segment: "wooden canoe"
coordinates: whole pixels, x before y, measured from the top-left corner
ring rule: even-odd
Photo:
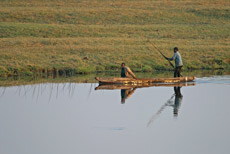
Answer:
[[[185,77],[169,78],[157,78],[153,79],[149,78],[136,78],[138,79],[130,78],[122,78],[112,77],[108,78],[100,77],[95,77],[96,80],[99,81],[99,84],[135,84],[133,85],[138,84],[155,83],[174,83],[187,82],[191,82],[195,80],[197,78],[195,77]]]
[[[157,87],[177,87],[190,86],[194,86],[197,84],[194,82],[186,82],[184,83],[158,83],[142,84],[135,85],[129,84],[105,84],[99,85],[99,86],[94,89],[96,90],[108,90],[125,89],[140,88]]]

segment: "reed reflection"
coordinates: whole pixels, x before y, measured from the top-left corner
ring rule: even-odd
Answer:
[[[12,87],[0,87],[0,98],[7,94],[8,93],[9,95],[9,92],[13,92],[12,94],[20,98],[31,99],[31,101],[35,99],[36,101],[34,102],[45,102],[43,101],[51,102],[51,100],[57,100],[59,99],[59,95],[62,96],[68,97],[69,98],[73,98],[77,92],[76,88],[77,88],[78,85],[70,82],[71,83],[44,83],[29,85],[24,85]],[[91,83],[90,92],[92,88],[93,88]]]

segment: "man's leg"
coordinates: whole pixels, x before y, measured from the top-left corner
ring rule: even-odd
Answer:
[[[177,70],[178,72],[177,71],[178,75],[177,73],[178,77],[181,77],[181,74],[182,66],[179,66]]]
[[[176,67],[174,73],[174,77],[177,77],[178,75],[178,67]]]

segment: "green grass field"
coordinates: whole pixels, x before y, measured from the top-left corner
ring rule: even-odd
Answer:
[[[67,0],[0,0],[0,75],[7,75],[22,74],[27,75],[56,72],[63,73],[85,73],[94,72],[115,71],[119,70],[120,64],[123,61],[135,71],[140,71],[167,70],[171,69],[168,63],[153,47],[149,41],[153,42],[166,56],[171,57],[173,54],[173,48],[177,46],[183,58],[184,66],[183,71],[197,69],[221,69],[230,70],[230,2],[227,0],[192,0],[182,1],[158,0],[154,1],[150,0],[143,1],[129,0],[124,1],[120,0],[113,1],[99,0],[95,1]]]

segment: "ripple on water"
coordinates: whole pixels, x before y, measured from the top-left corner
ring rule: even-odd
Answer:
[[[225,75],[227,76],[218,76],[204,77],[198,78],[196,79],[196,83],[200,84],[207,83],[221,84],[230,85],[230,75]]]

